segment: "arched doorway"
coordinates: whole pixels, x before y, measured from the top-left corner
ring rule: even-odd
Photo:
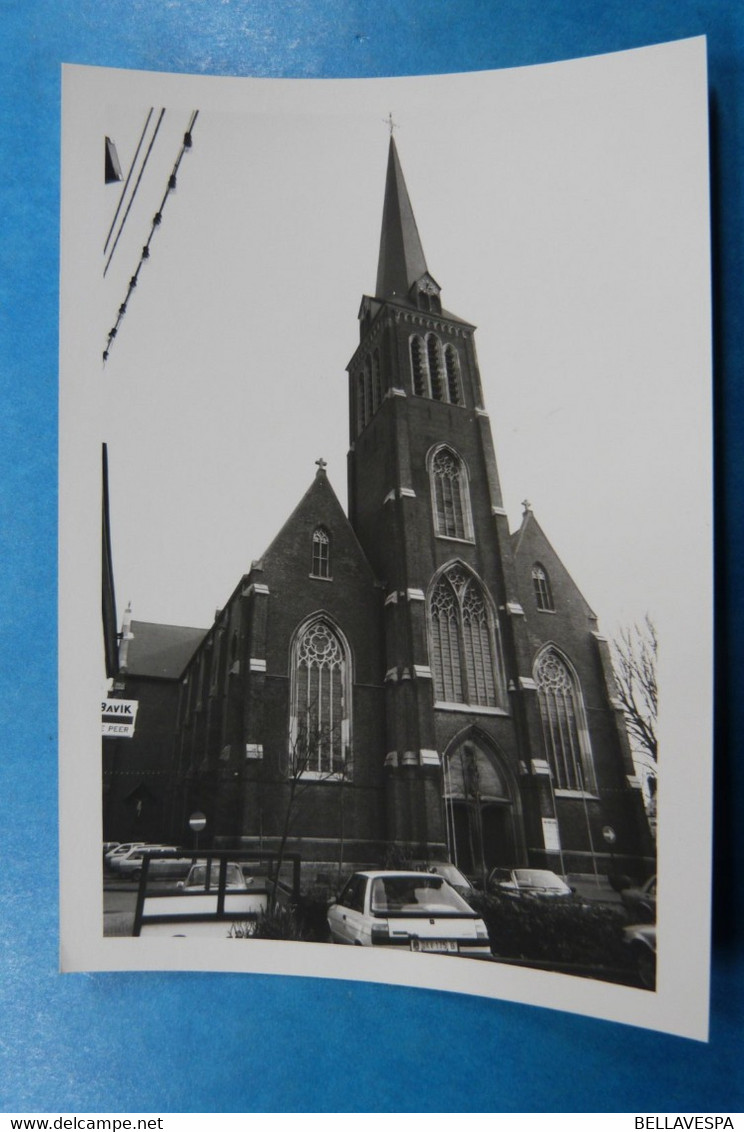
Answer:
[[[456,743],[445,755],[443,769],[443,796],[448,847],[451,860],[465,873],[477,876],[484,875],[494,867],[514,864],[519,859],[514,823],[514,792],[510,784],[510,777],[500,758],[479,737],[471,735]]]

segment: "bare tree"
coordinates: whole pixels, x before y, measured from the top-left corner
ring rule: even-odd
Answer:
[[[339,727],[317,726],[311,722],[297,729],[288,748],[286,764],[281,768],[286,777],[287,793],[283,816],[282,829],[272,888],[272,906],[276,903],[279,876],[284,860],[287,844],[294,822],[301,810],[304,796],[321,782],[338,781],[342,787],[350,776],[351,768],[347,750],[342,748]],[[343,853],[344,833],[343,792],[340,797],[341,815],[341,853]]]
[[[657,667],[658,645],[656,630],[651,618],[647,613],[642,624],[637,623],[623,629],[612,643],[612,654],[620,701],[625,715],[626,725],[631,741],[646,751],[654,760],[658,762],[657,725]]]

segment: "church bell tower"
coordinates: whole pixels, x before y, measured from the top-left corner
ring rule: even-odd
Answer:
[[[501,777],[517,793],[517,725],[510,692],[516,671],[529,671],[526,641],[519,641],[511,613],[518,610],[507,520],[503,505],[488,416],[484,405],[472,324],[442,308],[441,286],[428,268],[393,136],[389,148],[376,292],[363,298],[359,312],[360,343],[349,364],[350,448],[348,458],[350,520],[376,574],[385,587],[386,694],[389,839],[408,844],[412,855],[451,854],[452,831],[443,800],[447,795],[448,754],[470,735],[488,736],[504,765]],[[513,845],[508,855],[523,856],[524,845]]]

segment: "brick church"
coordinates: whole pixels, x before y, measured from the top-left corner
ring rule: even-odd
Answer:
[[[360,302],[360,343],[349,363],[348,516],[338,501],[321,459],[307,491],[261,558],[253,562],[207,631],[126,620],[113,693],[140,701],[135,738],[104,740],[104,836],[187,843],[189,814],[204,811],[212,843],[275,851],[284,834],[311,876],[342,861],[347,866],[450,859],[471,875],[497,865],[530,864],[573,873],[649,872],[653,850],[607,649],[595,617],[526,503],[520,529],[509,532],[476,355],[473,325],[443,308],[440,284],[429,272],[396,148],[391,136],[375,293]]]

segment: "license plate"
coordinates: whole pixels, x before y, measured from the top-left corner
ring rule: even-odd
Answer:
[[[420,939],[413,939],[411,942],[411,951],[443,953],[458,953],[458,945],[456,941],[452,940]]]

